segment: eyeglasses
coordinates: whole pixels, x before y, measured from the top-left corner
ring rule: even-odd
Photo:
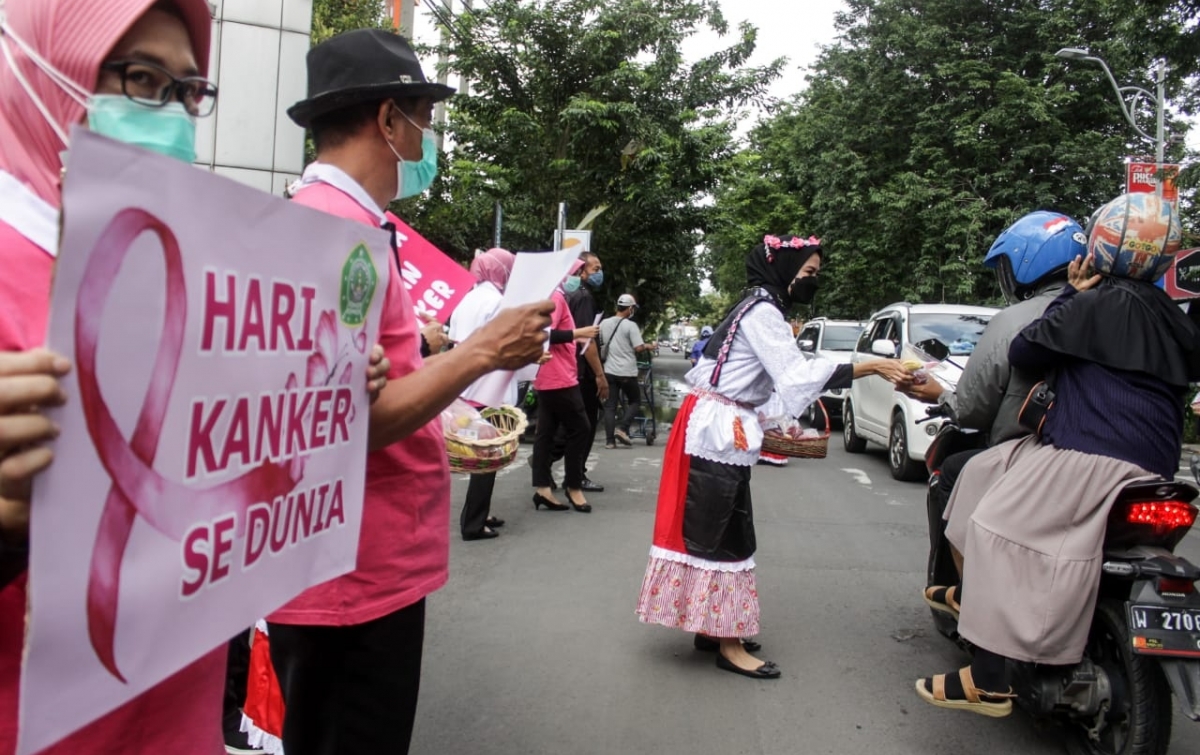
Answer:
[[[210,81],[198,76],[177,78],[160,66],[142,61],[115,61],[102,64],[101,69],[117,74],[121,79],[122,91],[125,96],[145,106],[155,108],[162,107],[173,101],[178,101],[195,117],[205,117],[213,113],[219,89]]]

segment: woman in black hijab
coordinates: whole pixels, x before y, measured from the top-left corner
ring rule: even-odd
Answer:
[[[877,360],[858,365],[838,365],[826,359],[807,359],[796,346],[786,314],[794,304],[810,304],[817,289],[823,252],[819,239],[770,235],[746,257],[748,288],[714,332],[699,361],[686,378],[692,389],[677,415],[664,457],[653,543],[637,609],[641,621],[694,632],[694,646],[700,650],[717,652],[717,667],[757,679],[779,678],[779,667],[749,654],[760,646],[750,639],[759,632],[759,609],[754,572],[755,537],[749,484],[751,471],[758,458],[763,435],[754,407],[766,402],[774,389],[791,415],[800,415],[825,389],[849,386],[851,379],[872,373],[904,385],[909,375],[896,360]]]

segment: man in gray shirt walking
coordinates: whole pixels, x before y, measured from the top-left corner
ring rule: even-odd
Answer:
[[[640,412],[641,389],[638,380],[637,353],[654,349],[654,344],[644,344],[639,327],[631,320],[637,309],[637,302],[631,294],[622,294],[617,301],[617,314],[600,323],[600,356],[610,389],[605,408],[606,448],[614,449],[618,441],[627,447],[632,445],[629,433],[631,422]],[[624,395],[627,407],[619,423],[615,416],[619,395]]]

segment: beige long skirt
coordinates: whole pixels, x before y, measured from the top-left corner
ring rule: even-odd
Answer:
[[[964,556],[962,610],[958,629],[968,641],[993,652],[1022,661],[1052,664],[1076,664],[1082,657],[1096,602],[1107,516],[1118,492],[1130,480],[1157,478],[1138,466],[1112,458],[1045,446],[1033,437],[1001,443],[970,460],[957,480],[947,511],[947,537]]]

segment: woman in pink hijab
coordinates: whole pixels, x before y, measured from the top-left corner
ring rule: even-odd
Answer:
[[[56,380],[69,369],[65,359],[36,350],[44,340],[58,234],[62,161],[71,125],[88,122],[94,130],[140,145],[137,131],[114,132],[114,110],[136,105],[126,94],[163,98],[162,114],[178,132],[197,113],[201,98],[216,96],[215,88],[200,78],[207,71],[211,21],[206,0],[105,0],[5,0],[0,18],[0,271],[0,393],[15,399],[0,406],[0,435],[7,439],[0,447],[0,527],[6,543],[0,555],[10,579],[0,591],[0,755],[10,755],[16,747],[19,676],[25,627],[26,583],[23,566],[31,477],[50,463],[50,452],[36,445],[54,436],[54,429],[32,407],[50,405],[63,397]],[[204,657],[128,703],[43,751],[43,755],[91,753],[215,755],[223,751],[220,725],[225,666],[225,648]],[[151,92],[137,89],[155,75],[162,84]],[[195,149],[179,139],[176,147]]]
[[[449,325],[449,338],[452,343],[461,342],[493,318],[500,309],[502,298],[515,262],[515,256],[505,249],[493,248],[476,256],[469,269],[479,283],[463,298],[453,313]],[[471,474],[466,499],[460,517],[460,532],[464,541],[492,539],[498,536],[496,529],[504,524],[503,520],[489,515],[495,480],[494,474]],[[478,407],[494,404],[516,405],[517,401],[517,381],[512,373],[497,372],[489,374],[470,386],[460,397]]]

